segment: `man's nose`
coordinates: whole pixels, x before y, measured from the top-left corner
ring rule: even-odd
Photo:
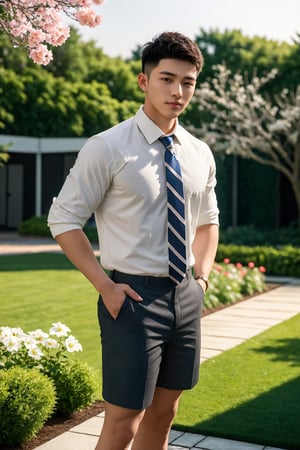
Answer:
[[[176,96],[177,97],[181,97],[182,95],[182,87],[180,83],[174,83],[172,87],[172,95]]]

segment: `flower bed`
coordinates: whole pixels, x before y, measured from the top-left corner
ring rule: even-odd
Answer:
[[[0,437],[0,446],[9,446],[18,445],[33,437],[45,423],[47,419],[55,414],[65,417],[69,416],[74,412],[91,404],[94,399],[95,381],[93,372],[87,365],[79,361],[69,359],[69,354],[82,350],[82,346],[74,336],[69,335],[70,329],[65,325],[59,322],[53,324],[48,333],[39,329],[26,333],[20,328],[0,327],[0,427],[3,431]]]

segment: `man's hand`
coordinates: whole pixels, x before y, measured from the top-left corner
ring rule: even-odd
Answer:
[[[101,291],[101,295],[106,308],[114,319],[116,319],[123,304],[125,299],[127,295],[135,301],[139,302],[143,300],[141,296],[128,285],[121,283],[116,283],[112,281]]]

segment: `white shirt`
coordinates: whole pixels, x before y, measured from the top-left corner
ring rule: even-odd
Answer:
[[[48,221],[53,237],[70,230],[82,228],[94,211],[99,239],[101,265],[107,269],[115,269],[125,273],[161,276],[168,276],[167,205],[164,162],[164,146],[159,140],[163,133],[156,124],[148,118],[141,107],[135,116],[113,127],[90,138],[80,151],[77,159],[58,196],[51,206]],[[218,224],[218,208],[214,189],[216,183],[214,158],[208,146],[188,133],[184,128],[177,124],[174,134],[175,153],[181,165],[184,188],[186,222],[187,264],[190,268],[194,263],[191,247],[197,227],[206,224]]]

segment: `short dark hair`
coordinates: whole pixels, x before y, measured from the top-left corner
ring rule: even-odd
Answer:
[[[202,53],[196,43],[184,35],[178,32],[163,32],[152,40],[143,46],[142,55],[142,72],[145,73],[145,71],[149,72],[158,65],[161,59],[171,58],[172,59],[178,59],[190,62],[196,67],[198,73],[200,73],[203,67],[204,62]]]

